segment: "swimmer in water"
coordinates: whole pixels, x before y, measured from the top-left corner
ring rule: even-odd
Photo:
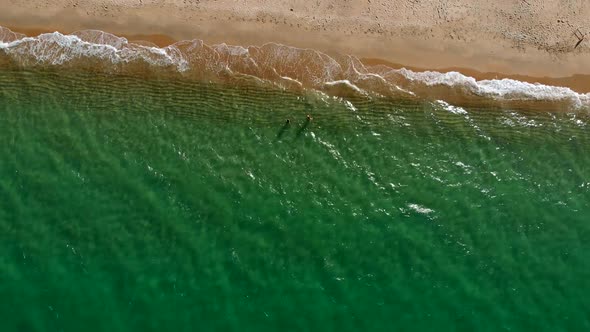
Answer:
[[[314,119],[311,117],[311,115],[308,114],[306,118],[308,122],[310,122]]]
[[[288,124],[286,125],[290,124],[290,119],[287,119],[285,124]]]

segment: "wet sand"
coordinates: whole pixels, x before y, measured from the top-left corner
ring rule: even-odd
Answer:
[[[590,91],[590,43],[586,40],[589,29],[585,20],[590,15],[590,5],[584,4],[563,6],[551,1],[501,1],[497,3],[486,1],[432,1],[427,4],[417,1],[356,0],[343,2],[323,0],[310,3],[302,0],[286,1],[230,1],[226,0],[180,1],[88,1],[64,0],[48,2],[35,0],[25,4],[11,0],[0,0],[0,25],[31,35],[57,30],[66,33],[82,29],[97,29],[124,36],[131,40],[147,40],[163,47],[177,40],[198,38],[207,43],[225,43],[239,45],[259,45],[270,42],[315,49],[331,54],[337,53],[357,55],[367,63],[386,63],[391,66],[443,71],[456,70],[477,78],[495,78],[508,77],[526,81],[571,87],[580,92]]]

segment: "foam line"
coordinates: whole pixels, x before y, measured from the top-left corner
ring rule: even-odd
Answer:
[[[62,66],[101,62],[112,65],[112,71],[137,63],[164,69],[198,77],[223,77],[234,75],[244,75],[284,85],[299,86],[331,91],[336,95],[358,94],[383,96],[400,94],[420,96],[420,92],[435,87],[453,88],[458,94],[468,94],[493,100],[508,101],[533,101],[564,102],[575,108],[590,107],[590,94],[578,93],[569,88],[524,82],[511,79],[478,80],[455,71],[442,73],[434,71],[417,72],[403,68],[395,69],[382,66],[368,68],[353,56],[331,56],[313,49],[304,49],[273,43],[246,47],[223,44],[208,46],[200,40],[181,41],[163,48],[134,44],[123,38],[99,30],[85,30],[66,35],[56,32],[42,34],[36,37],[27,37],[0,26],[0,55],[5,54],[21,67]]]

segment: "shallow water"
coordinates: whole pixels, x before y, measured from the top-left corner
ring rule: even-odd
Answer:
[[[576,331],[590,330],[590,222],[590,118],[586,112],[554,112],[500,108],[455,107],[444,102],[360,97],[344,100],[308,90],[296,92],[251,84],[229,85],[153,78],[149,80],[117,75],[59,73],[51,71],[0,70],[0,258],[0,314],[2,331],[385,330],[445,330]]]

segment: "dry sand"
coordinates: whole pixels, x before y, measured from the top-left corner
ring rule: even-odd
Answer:
[[[56,30],[66,33],[82,29],[98,29],[135,39],[148,39],[162,46],[175,40],[200,38],[207,43],[224,43],[240,45],[260,45],[267,42],[276,42],[299,47],[311,48],[330,53],[352,54],[371,62],[383,62],[415,68],[440,70],[457,69],[479,77],[515,77],[522,80],[570,86],[579,91],[590,91],[590,5],[588,1],[544,0],[402,0],[153,0],[32,0],[25,3],[20,0],[0,0],[0,24],[16,31],[32,34]]]

